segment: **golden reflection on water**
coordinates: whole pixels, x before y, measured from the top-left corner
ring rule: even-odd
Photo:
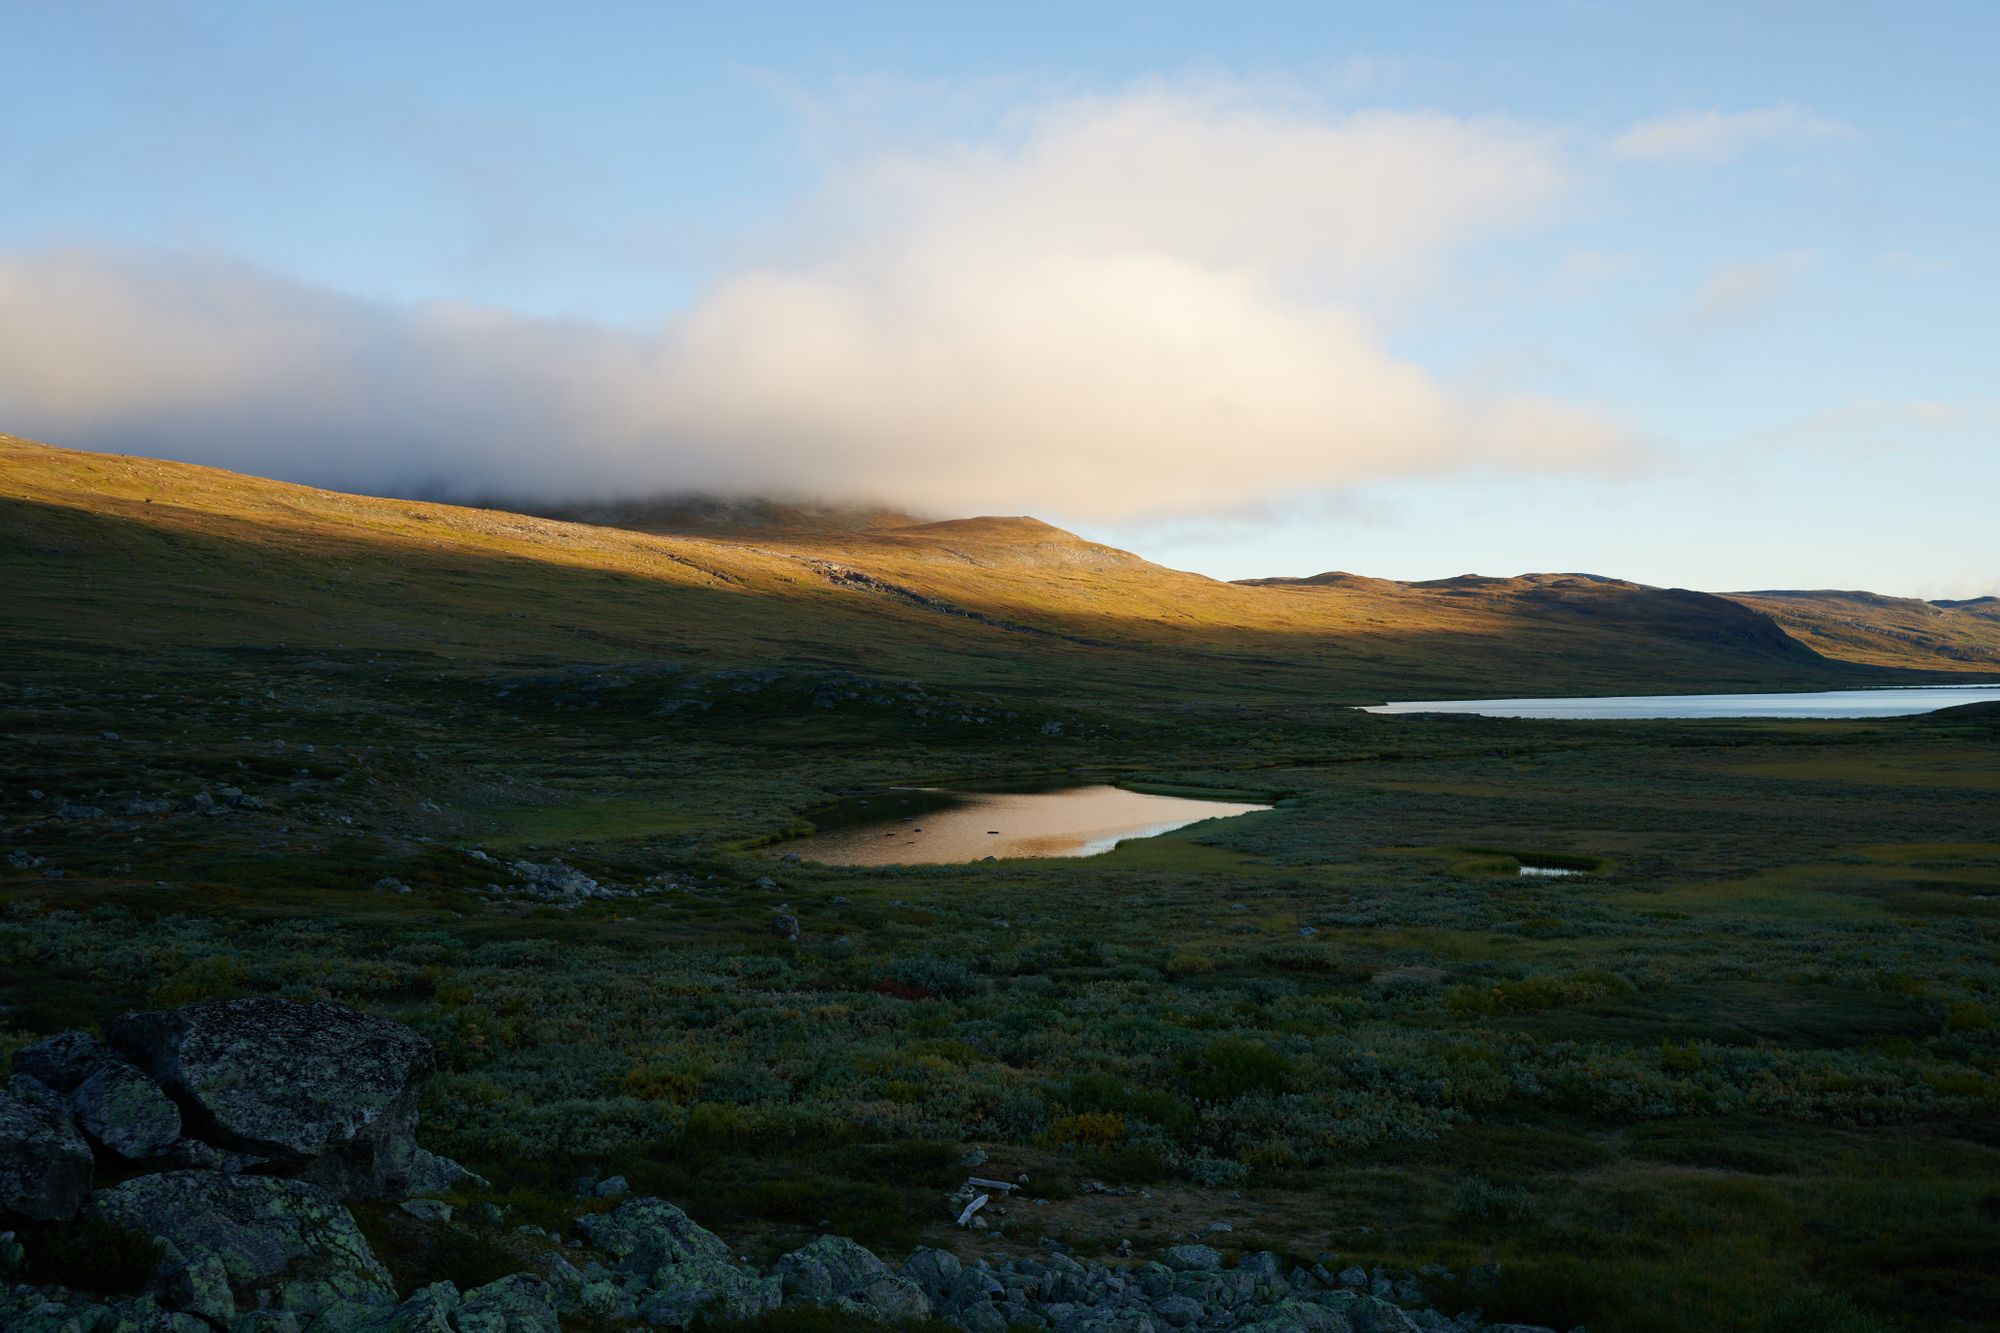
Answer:
[[[1103,784],[1062,790],[1019,793],[963,792],[963,803],[885,822],[828,830],[784,845],[807,860],[852,865],[965,863],[989,857],[1082,857],[1108,851],[1123,839],[1158,835],[1199,821],[1268,809],[1266,805],[1146,794]]]

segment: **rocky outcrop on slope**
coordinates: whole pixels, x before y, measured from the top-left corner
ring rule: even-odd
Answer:
[[[110,1024],[110,1041],[179,1103],[199,1138],[217,1148],[259,1156],[281,1173],[303,1175],[347,1198],[391,1198],[406,1193],[416,1149],[417,1098],[434,1067],[430,1043],[401,1025],[330,1003],[301,1004],[272,998],[248,998],[124,1016]]]
[[[106,1295],[0,1279],[0,1328],[25,1333],[557,1333],[567,1323],[666,1330],[756,1318],[782,1306],[813,1305],[861,1329],[932,1319],[975,1333],[1034,1327],[1064,1333],[1162,1333],[1182,1329],[1307,1333],[1411,1333],[1486,1329],[1475,1313],[1451,1318],[1426,1307],[1412,1276],[1291,1266],[1266,1251],[1230,1263],[1207,1245],[1177,1245],[1153,1263],[1104,1265],[1064,1255],[966,1263],[947,1251],[921,1247],[896,1267],[850,1239],[825,1234],[760,1270],[667,1200],[592,1191],[615,1207],[577,1217],[568,1237],[523,1225],[506,1234],[526,1268],[464,1291],[448,1280],[399,1293],[343,1200],[394,1200],[488,1187],[477,1175],[416,1145],[416,1100],[433,1064],[428,1044],[408,1028],[340,1006],[252,998],[125,1016],[109,1024],[109,1045],[80,1032],[63,1033],[14,1053],[14,1076],[0,1094],[0,1214],[26,1225],[22,1237],[0,1230],[0,1271],[35,1267],[37,1249],[67,1224],[134,1241],[142,1291]],[[462,1209],[479,1220],[454,1222],[455,1208],[432,1197],[402,1203],[406,1226],[502,1229],[506,1210],[486,1201]],[[117,1181],[91,1191],[95,1168]]]
[[[134,1178],[90,1196],[89,1215],[154,1239],[163,1250],[158,1293],[171,1305],[225,1327],[236,1317],[240,1305],[284,1309],[304,1319],[330,1309],[375,1308],[386,1311],[396,1303],[390,1275],[371,1252],[348,1210],[325,1189],[302,1180],[198,1170],[180,1170]]]

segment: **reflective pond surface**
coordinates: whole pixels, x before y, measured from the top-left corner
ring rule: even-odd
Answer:
[[[930,788],[898,789],[846,801],[812,815],[817,834],[781,844],[776,850],[794,852],[803,859],[834,864],[859,865],[964,863],[989,858],[1090,856],[1109,851],[1123,840],[1154,836],[1206,820],[1268,809],[1268,805],[1148,794],[1100,784],[1049,790],[1000,792]]]
[[[1501,717],[1588,720],[1698,718],[1872,718],[1914,715],[1963,704],[2000,701],[2000,685],[1915,687],[1814,692],[1490,699],[1394,702],[1362,709],[1377,714],[1448,713]]]

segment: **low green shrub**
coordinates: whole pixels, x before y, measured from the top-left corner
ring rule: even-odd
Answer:
[[[1086,1112],[1057,1118],[1043,1132],[1039,1140],[1046,1146],[1060,1148],[1080,1147],[1102,1149],[1115,1148],[1124,1141],[1127,1132],[1124,1116],[1109,1112]]]
[[[1230,1103],[1252,1092],[1277,1090],[1283,1085],[1292,1067],[1284,1055],[1262,1042],[1243,1038],[1225,1037],[1210,1042],[1182,1061],[1185,1086],[1197,1102]]]
[[[1522,1013],[1582,1004],[1635,993],[1632,983],[1613,971],[1592,968],[1564,975],[1541,973],[1488,986],[1465,985],[1452,988],[1445,996],[1446,1008],[1455,1015],[1466,1016]]]
[[[1807,1288],[1784,1299],[1758,1326],[1758,1333],[1891,1333],[1892,1325],[1864,1312],[1844,1296]]]

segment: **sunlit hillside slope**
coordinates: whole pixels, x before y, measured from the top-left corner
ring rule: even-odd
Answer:
[[[1888,666],[1922,664],[1938,669],[1992,674],[2000,671],[2000,597],[1935,602],[1856,591],[1762,591],[1725,594],[1731,599],[1772,618],[1792,636],[1826,656]]]

